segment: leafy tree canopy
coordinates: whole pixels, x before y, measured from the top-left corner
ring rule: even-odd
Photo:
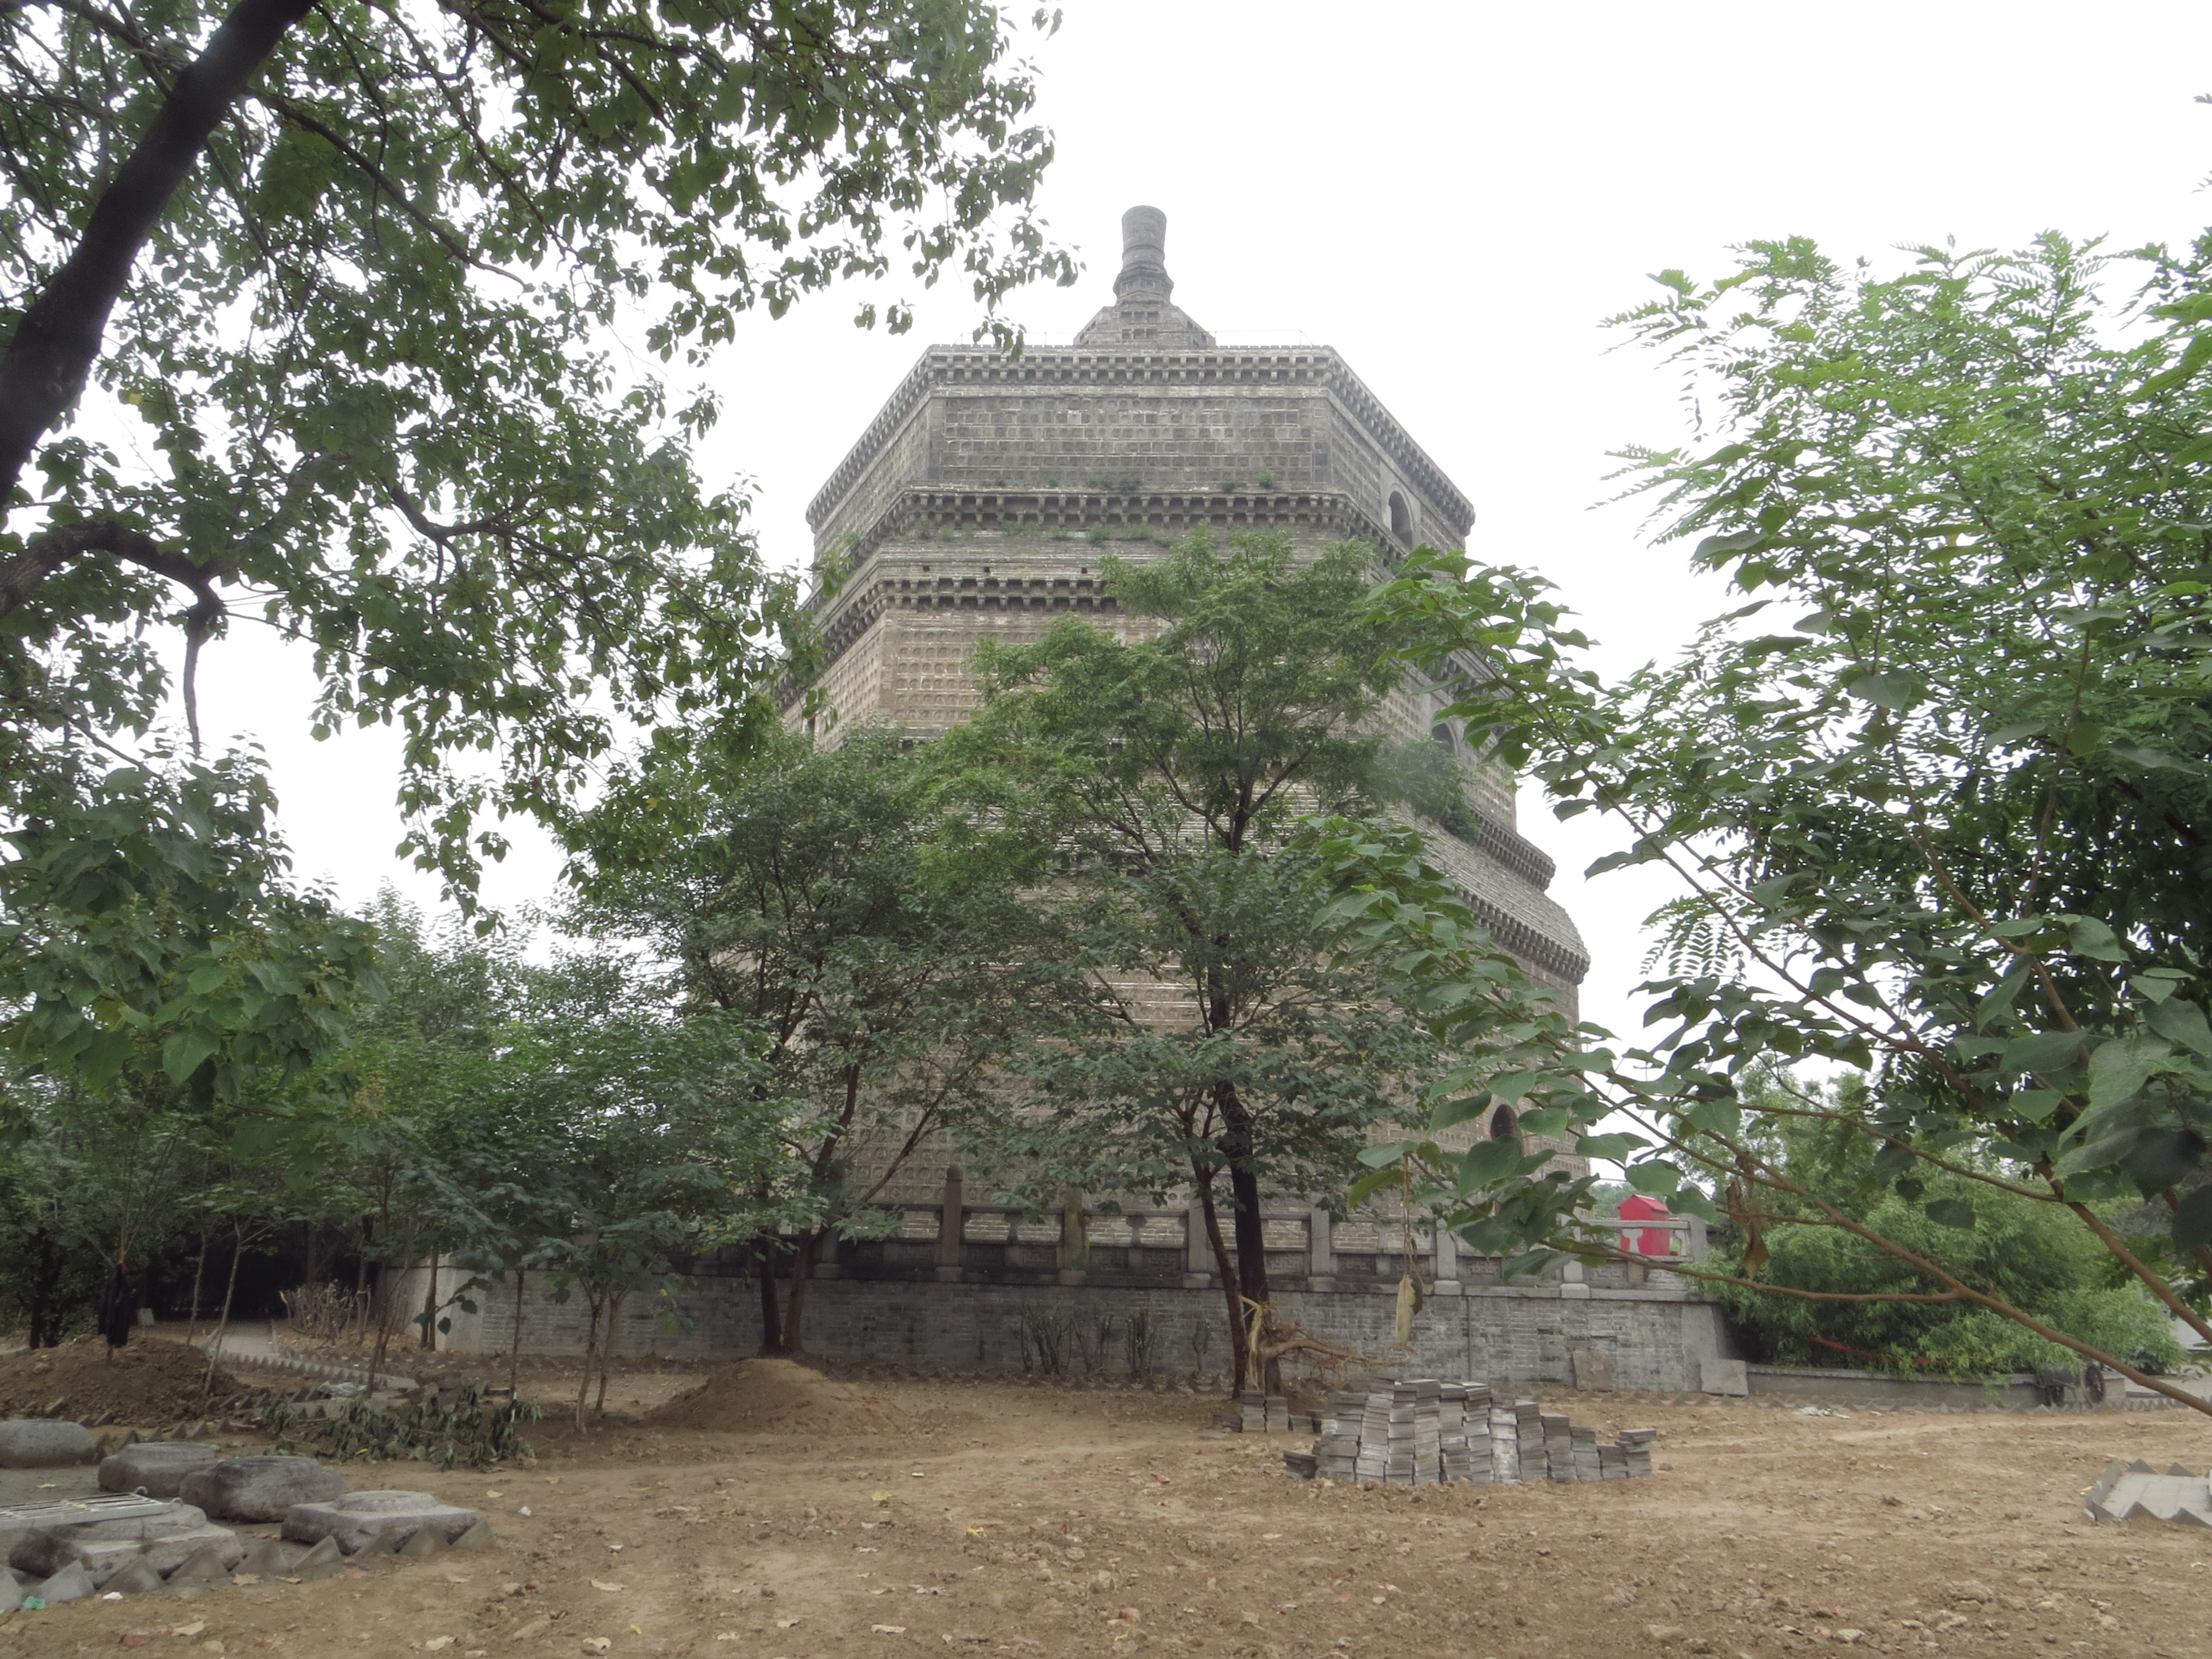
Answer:
[[[1000,834],[969,837],[935,799],[931,764],[890,731],[860,726],[826,744],[793,732],[769,734],[743,766],[724,773],[665,767],[624,774],[595,812],[592,842],[614,853],[582,873],[581,918],[603,936],[641,939],[671,967],[686,1010],[699,1019],[739,1023],[761,1035],[763,1095],[805,1103],[785,1125],[787,1166],[772,1184],[805,1211],[793,1231],[788,1297],[778,1306],[773,1264],[762,1275],[765,1344],[773,1352],[803,1348],[805,1292],[811,1261],[825,1235],[865,1236],[890,1220],[877,1201],[953,1128],[994,1135],[1011,1098],[1001,1060],[1067,1002],[1068,963],[1020,884],[1045,868],[1042,853]]]
[[[2117,273],[2096,250],[2051,236],[2012,256],[1924,249],[1902,276],[1843,270],[1804,242],[1752,245],[1734,273],[1706,287],[1670,272],[1664,297],[1619,321],[1685,365],[1697,407],[1717,411],[1716,447],[1629,454],[1631,473],[1662,501],[1665,534],[1698,537],[1695,562],[1730,575],[1747,603],[1709,625],[1681,658],[1605,686],[1574,661],[1583,642],[1533,577],[1432,556],[1376,596],[1383,614],[1430,626],[1423,661],[1482,653],[1455,713],[1534,771],[1566,814],[1608,813],[1629,843],[1593,869],[1665,860],[1686,884],[1665,912],[1665,969],[1648,988],[1658,1041],[1626,1056],[1522,1019],[1514,996],[1462,991],[1451,976],[1480,942],[1413,957],[1406,991],[1493,1044],[1500,1098],[1525,1095],[1543,1126],[1577,1129],[1589,1156],[1626,1158],[1631,1185],[1737,1219],[1747,1285],[1771,1256],[1761,1230],[1806,1212],[1902,1264],[1930,1297],[1977,1306],[2102,1360],[2116,1358],[2038,1321],[1986,1278],[1923,1254],[1811,1188],[1761,1139],[1797,1122],[1861,1137],[1894,1199],[1942,1226],[1975,1227],[1976,1206],[1932,1187],[1937,1175],[2064,1212],[2156,1300],[2208,1331],[2184,1291],[2212,1244],[2212,1193],[2192,1182],[2212,1139],[2212,1044],[2203,884],[2212,714],[2210,379],[2201,333],[2207,256],[2144,255],[2145,303],[2118,314],[2099,289]],[[1591,1249],[1570,1219],[1588,1193],[1531,1162],[1437,1158],[1436,1195],[1486,1245]],[[1377,944],[1434,945],[1450,905],[1404,858],[1363,857],[1340,836],[1356,915]],[[1747,1071],[1812,1056],[1865,1073],[1864,1092],[1747,1098]],[[2165,1218],[2160,1237],[2124,1238],[2105,1219],[2110,1200],[2140,1194]],[[1638,1123],[1635,1133],[1595,1133],[1615,1109]]]
[[[169,1070],[228,1092],[263,1059],[291,1066],[333,1041],[362,940],[285,883],[264,786],[248,757],[203,768],[191,684],[200,647],[249,622],[312,650],[319,682],[313,729],[395,724],[403,732],[404,847],[466,907],[510,813],[572,830],[577,798],[611,747],[640,728],[665,752],[741,747],[760,721],[759,677],[799,650],[790,586],[762,569],[737,495],[711,490],[689,459],[716,403],[634,371],[626,345],[696,367],[757,303],[775,312],[842,277],[965,274],[988,310],[1017,283],[1073,270],[1026,214],[1050,141],[1029,118],[1035,87],[1000,12],[980,0],[761,0],[756,4],[309,3],[309,0],[42,0],[0,9],[0,821],[15,850],[0,866],[0,1000],[12,1042],[94,1078],[156,1032]],[[191,763],[167,733],[177,629]]]
[[[1434,1054],[1430,1034],[1373,992],[1371,975],[1334,961],[1316,917],[1328,898],[1328,868],[1297,841],[1309,812],[1376,807],[1403,775],[1374,720],[1405,671],[1393,653],[1410,637],[1397,622],[1363,608],[1375,550],[1359,543],[1300,554],[1287,536],[1238,536],[1218,546],[1202,531],[1149,563],[1107,559],[1103,585],[1130,621],[1126,637],[1071,617],[1031,645],[979,652],[988,702],[975,720],[942,739],[939,758],[977,819],[1054,852],[1054,896],[1073,956],[1093,980],[1090,1018],[1056,1035],[1021,1063],[1051,1108],[1007,1125],[998,1141],[1045,1182],[1067,1182],[1102,1194],[1192,1191],[1206,1223],[1224,1290],[1239,1376],[1261,1370],[1248,1346],[1247,1309],[1271,1302],[1261,1218],[1262,1189],[1303,1194],[1338,1182],[1375,1125],[1413,1097],[1413,1079]],[[1232,1200],[1226,1231],[1216,1206],[1223,1185]]]
[[[59,0],[0,9],[0,813],[22,813],[31,783],[71,763],[58,744],[145,733],[170,690],[155,624],[179,623],[192,648],[248,617],[312,647],[321,679],[316,726],[395,722],[404,731],[408,846],[467,900],[477,860],[502,848],[489,812],[561,821],[592,762],[634,721],[666,743],[727,740],[755,718],[750,688],[790,609],[741,526],[742,499],[708,489],[687,457],[716,405],[629,372],[607,331],[618,324],[653,355],[699,362],[756,303],[775,311],[842,277],[963,272],[988,305],[1030,276],[1073,274],[1025,212],[1051,148],[1000,12],[979,0],[770,0],[734,4],[418,3]],[[88,381],[116,402],[154,467],[126,466],[99,422],[76,421]],[[460,761],[495,750],[496,775],[472,774]]]

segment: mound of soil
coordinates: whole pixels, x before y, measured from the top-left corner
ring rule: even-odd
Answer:
[[[678,1395],[646,1414],[646,1421],[659,1426],[708,1431],[795,1434],[877,1434],[907,1428],[907,1414],[877,1391],[832,1380],[802,1364],[782,1359],[753,1358],[714,1371],[702,1385]]]
[[[198,1417],[243,1391],[234,1375],[217,1365],[210,1387],[206,1357],[183,1344],[155,1338],[137,1338],[121,1349],[110,1351],[102,1338],[86,1335],[56,1347],[0,1357],[0,1418],[66,1418],[86,1423],[102,1416],[125,1425],[142,1425]]]

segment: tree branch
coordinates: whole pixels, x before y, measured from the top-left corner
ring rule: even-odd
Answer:
[[[198,161],[211,135],[286,33],[307,14],[313,0],[240,0],[196,60],[179,76],[144,135],[97,200],[75,250],[26,311],[0,360],[0,517],[3,517],[39,442],[76,403],[100,351],[106,322],[140,252],[178,189]]]

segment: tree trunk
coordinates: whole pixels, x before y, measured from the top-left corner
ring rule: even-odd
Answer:
[[[1217,1098],[1226,1129],[1221,1139],[1221,1152],[1227,1168],[1233,1205],[1239,1290],[1243,1299],[1266,1307],[1272,1300],[1267,1266],[1261,1188],[1252,1164],[1254,1119],[1229,1083],[1217,1087]],[[1266,1361],[1265,1374],[1253,1382],[1272,1395],[1282,1392],[1279,1358]]]
[[[199,1314],[206,1257],[211,1235],[203,1231],[197,1259],[191,1297],[186,1339],[186,1347],[191,1346],[196,1338],[197,1323]]]
[[[593,1363],[597,1352],[604,1292],[590,1294],[590,1316],[581,1379],[575,1405],[575,1426],[580,1432],[585,1428],[586,1404],[589,1399]]]
[[[759,1268],[762,1305],[763,1334],[760,1352],[764,1354],[777,1354],[783,1352],[781,1311],[775,1285],[775,1253],[779,1243],[772,1237],[762,1238],[759,1246]]]
[[[435,1321],[438,1304],[438,1280],[440,1255],[434,1252],[429,1259],[428,1282],[421,1322],[422,1328],[420,1346],[428,1351],[435,1351]]]
[[[380,1268],[376,1294],[373,1302],[376,1313],[376,1340],[373,1349],[369,1387],[373,1392],[386,1355],[392,1328],[392,1319],[396,1305],[397,1296],[384,1294],[384,1272]]]
[[[23,314],[0,361],[0,505],[9,501],[39,443],[76,405],[100,352],[106,321],[139,253],[179,188],[195,167],[210,137],[288,30],[308,13],[313,0],[240,0],[193,62],[179,73],[149,127],[95,201],[76,248]],[[33,568],[21,584],[0,579],[0,615],[15,607],[48,572]]]
[[[613,1290],[609,1297],[605,1328],[601,1337],[599,1370],[599,1384],[595,1413],[604,1417],[611,1355],[617,1339],[619,1311],[629,1293],[628,1286]]]
[[[772,1349],[764,1343],[763,1352],[794,1357],[804,1353],[803,1316],[807,1287],[811,1281],[811,1267],[819,1246],[820,1234],[811,1233],[801,1237],[792,1252],[790,1281],[777,1328],[777,1343]],[[773,1279],[768,1281],[773,1293]]]
[[[243,1229],[234,1228],[232,1255],[222,1309],[216,1331],[211,1337],[208,1353],[209,1364],[204,1382],[203,1408],[210,1395],[221,1345],[233,1307],[237,1273],[243,1250]],[[374,1390],[374,1375],[370,1385]]]
[[[516,1286],[514,1326],[510,1346],[509,1392],[511,1401],[517,1395],[518,1387],[520,1349],[521,1346],[526,1270],[519,1267],[516,1273]]]
[[[1203,1221],[1226,1303],[1232,1370],[1232,1393],[1245,1388],[1248,1368],[1244,1317],[1239,1297],[1238,1279],[1228,1246],[1220,1227],[1218,1210],[1213,1201],[1211,1182],[1196,1188]]]

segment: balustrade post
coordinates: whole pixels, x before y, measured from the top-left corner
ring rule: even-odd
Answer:
[[[1088,1253],[1088,1243],[1083,1195],[1079,1189],[1071,1186],[1063,1188],[1060,1197],[1060,1234],[1057,1254],[1058,1279],[1062,1285],[1079,1285],[1085,1282]]]
[[[962,1249],[964,1229],[964,1206],[962,1171],[958,1165],[947,1168],[943,1192],[935,1275],[939,1281],[957,1283],[962,1278]]]
[[[1186,1269],[1183,1281],[1185,1288],[1200,1289],[1209,1287],[1214,1283],[1212,1255],[1206,1231],[1202,1209],[1194,1195],[1187,1202],[1185,1212],[1186,1245]]]
[[[1442,1295],[1457,1295],[1462,1291],[1458,1268],[1457,1239],[1446,1225],[1438,1220],[1433,1227],[1434,1247],[1432,1283],[1434,1292]]]
[[[1326,1208],[1316,1206],[1310,1209],[1308,1218],[1308,1273],[1309,1289],[1315,1291],[1327,1291],[1334,1290],[1334,1254],[1333,1245],[1333,1218]]]

